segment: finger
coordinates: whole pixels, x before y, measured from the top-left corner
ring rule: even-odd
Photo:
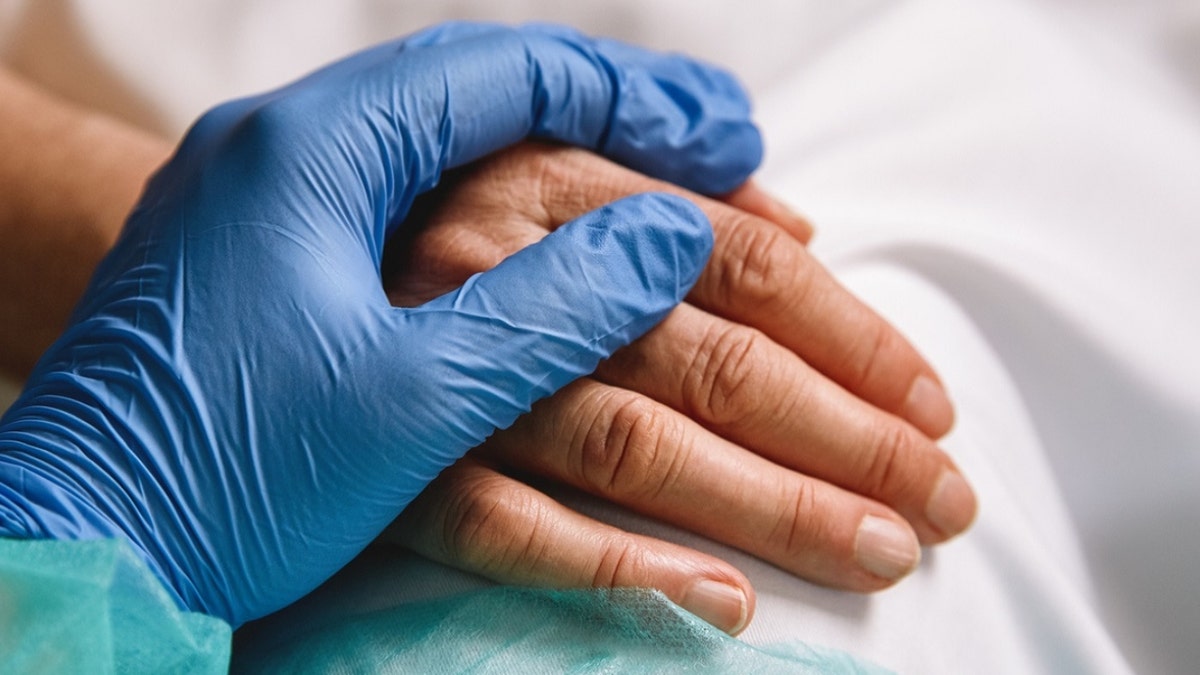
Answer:
[[[937,543],[961,532],[972,522],[977,507],[973,496],[952,460],[924,435],[900,419],[861,401],[817,372],[760,331],[712,315],[683,304],[652,332],[602,364],[595,375],[601,380],[640,393],[680,411],[720,435],[779,464],[835,484],[888,505],[909,521],[923,543]]]
[[[446,470],[421,494],[389,529],[386,536],[433,560],[506,584],[571,588],[601,588],[634,587],[657,589],[679,605],[729,634],[738,634],[748,623],[753,613],[754,593],[749,581],[732,566],[709,555],[649,537],[628,533],[573,512],[531,487],[487,467],[467,457]]]
[[[762,188],[753,180],[749,180],[741,186],[719,199],[731,207],[770,221],[783,228],[801,243],[807,245],[814,234],[814,227],[806,218],[794,212],[791,208]]]
[[[434,186],[443,170],[464,164],[532,135],[593,149],[639,171],[707,193],[727,192],[744,181],[761,161],[762,145],[759,133],[751,121],[748,97],[733,77],[721,70],[675,54],[659,54],[611,40],[590,38],[566,27],[535,25],[514,28],[458,23],[439,26],[397,43],[398,49],[380,51],[401,74],[410,78],[414,63],[435,62],[437,78],[419,97],[389,95],[378,100],[394,102],[395,126],[409,142],[392,153],[393,165],[405,171],[403,184],[416,185],[414,195]],[[378,78],[389,89],[401,78]],[[412,201],[407,194],[403,207]]]
[[[522,417],[512,428],[491,438],[483,449],[510,465],[577,487],[651,516],[737,547],[814,582],[857,591],[874,591],[890,585],[916,567],[920,555],[917,539],[905,520],[882,504],[784,468],[716,436],[672,410],[638,394],[585,379],[564,388],[558,395],[539,404],[535,414]]]
[[[682,195],[694,200],[711,219],[716,239],[713,256],[687,300],[715,314],[758,329],[846,389],[870,403],[904,418],[933,439],[946,434],[953,424],[953,409],[935,372],[908,341],[886,321],[841,286],[801,243],[773,224],[720,203],[647,178],[578,150],[524,146],[501,158],[496,165],[499,175],[528,172],[538,177],[534,184],[540,193],[540,212],[529,208],[522,217],[551,227],[595,206],[629,194],[653,189]],[[449,221],[470,222],[465,213],[475,203],[467,190],[460,211],[447,213]],[[514,241],[537,236],[508,226]]]
[[[646,194],[628,198],[582,216],[488,271],[468,279],[460,289],[416,308],[393,310],[395,344],[381,346],[394,357],[385,361],[394,372],[379,373],[380,364],[364,361],[362,378],[393,378],[376,390],[393,392],[396,398],[420,409],[419,419],[438,420],[404,446],[422,448],[423,455],[410,457],[411,470],[427,481],[496,429],[506,427],[536,400],[595,368],[598,361],[643,334],[683,298],[703,265],[712,241],[706,219],[691,203],[673,196]]]
[[[713,431],[780,464],[871,497],[895,509],[909,520],[923,543],[935,543],[959,533],[969,525],[978,506],[953,462],[932,442],[899,419],[853,398],[764,334],[685,305],[673,312],[659,327],[600,365],[595,376],[613,385],[640,392],[692,417]],[[545,231],[530,223],[546,216],[506,209],[512,219],[482,232],[456,228],[433,228],[429,245],[435,250],[456,250],[457,256],[420,255],[419,278],[453,284],[478,266],[491,266],[493,257],[507,245],[522,246]],[[452,212],[463,204],[455,201],[447,218],[469,220],[472,207],[465,205],[465,213]],[[500,215],[486,211],[488,217],[501,221]]]
[[[847,291],[809,252],[775,227],[763,221],[725,210],[712,215],[717,241],[713,257],[689,299],[697,305],[736,322],[755,326],[848,390],[884,410],[897,414],[931,437],[942,437],[953,426],[953,408],[934,370],[893,326]]]
[[[436,186],[443,172],[532,136],[593,149],[637,169],[709,193],[727,192],[743,182],[761,161],[762,145],[744,90],[725,72],[677,55],[660,55],[609,40],[595,40],[565,28],[450,24],[361,52],[281,89],[216,108],[197,123],[192,137],[228,132],[238,152],[227,167],[203,180],[204,190],[217,195],[253,179],[266,165],[306,187],[285,204],[263,204],[259,213],[242,208],[228,219],[288,223],[298,228],[324,214],[338,218],[379,268],[384,240],[402,221],[416,196]],[[322,230],[305,234],[327,251],[341,246]]]

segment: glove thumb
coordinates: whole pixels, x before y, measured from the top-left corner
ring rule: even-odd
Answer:
[[[662,319],[685,297],[702,270],[712,249],[712,230],[705,215],[688,200],[664,194],[643,194],[624,199],[572,221],[488,271],[471,277],[461,288],[415,309],[395,309],[400,322],[398,345],[409,374],[392,387],[410,420],[422,421],[408,426],[409,469],[421,486],[498,428],[506,428],[535,402],[595,368],[599,361],[642,335]]]

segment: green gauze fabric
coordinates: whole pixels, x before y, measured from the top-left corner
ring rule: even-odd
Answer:
[[[224,673],[228,668],[231,640],[231,629],[225,622],[205,615],[180,611],[154,576],[126,542],[114,540],[70,541],[0,539],[0,673]]]
[[[239,643],[232,666],[236,672],[339,673],[579,673],[884,673],[843,653],[795,644],[762,649],[732,639],[678,607],[657,592],[631,589],[607,591],[558,591],[500,587],[338,619],[282,642]],[[161,585],[125,542],[111,540],[78,542],[0,539],[0,673],[222,673],[230,663],[230,627],[219,619],[178,610]]]
[[[509,673],[523,675],[553,674],[746,673],[883,673],[880,669],[839,652],[812,648],[799,643],[762,650],[733,639],[671,603],[659,592],[631,589],[607,591],[558,591],[499,587],[340,619],[280,643],[236,641],[232,670],[236,673]]]

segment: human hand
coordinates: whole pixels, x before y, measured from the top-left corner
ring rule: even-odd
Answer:
[[[588,146],[658,175],[704,190],[728,189],[746,179],[762,152],[744,96],[730,77],[680,57],[663,57],[551,27],[506,28],[452,23],[355,55],[277,91],[223,105],[203,116],[150,184],[111,254],[101,264],[65,335],[42,357],[21,397],[0,422],[0,536],[65,538],[125,537],[133,544],[183,606],[239,623],[283,606],[310,590],[359,553],[439,471],[490,434],[659,320],[690,288],[712,245],[704,215],[679,198],[648,194],[590,213],[449,294],[410,310],[389,306],[378,276],[385,237],[402,223],[416,195],[436,185],[441,172],[531,135]]]
[[[165,160],[172,146],[157,137],[94,110],[78,107],[0,66],[0,197],[0,341],[0,377],[9,376],[15,383],[26,379],[40,355],[61,334],[94,269],[113,244],[148,175]]]
[[[658,327],[602,364],[593,379],[582,379],[547,400],[439,477],[400,518],[388,534],[427,556],[503,582],[563,586],[652,586],[721,628],[735,632],[748,623],[754,591],[737,569],[708,555],[594,522],[503,473],[513,469],[559,481],[745,550],[814,582],[863,592],[885,588],[915,567],[920,543],[936,544],[964,530],[973,518],[976,501],[952,462],[930,439],[949,431],[953,412],[930,367],[894,329],[839,286],[801,244],[810,232],[804,222],[778,217],[780,225],[637,174],[583,151],[528,144],[473,168],[447,190],[389,281],[389,293],[397,304],[418,303],[538,239],[577,213],[640,191],[673,191],[696,201],[712,220],[717,238],[713,257],[688,299]],[[741,191],[734,201],[751,207],[762,202]]]

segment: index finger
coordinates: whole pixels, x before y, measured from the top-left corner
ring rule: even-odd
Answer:
[[[422,160],[413,168],[414,178],[422,184],[445,169],[458,166],[530,136],[555,140],[590,149],[638,171],[708,194],[725,193],[743,182],[762,160],[761,136],[750,118],[749,97],[734,77],[721,69],[678,54],[658,53],[609,39],[592,38],[567,27],[542,24],[515,27],[449,22],[400,41],[396,66],[411,67],[407,61],[434,57],[451,77],[443,77],[425,92],[430,101],[409,102],[422,111],[440,108],[431,123],[420,127],[415,142],[442,145],[437,153],[411,152],[399,158]]]
[[[356,235],[377,268],[385,239],[402,223],[417,196],[437,186],[443,173],[533,136],[590,149],[637,170],[709,194],[723,193],[744,182],[762,159],[761,137],[750,117],[750,102],[737,81],[725,71],[676,54],[660,54],[610,40],[594,39],[567,28],[450,23],[360,52],[275,91],[221,105],[200,119],[181,146],[181,154],[202,151],[213,134],[234,134],[227,163],[206,173],[202,185],[205,204],[224,204],[224,195],[262,177],[264,165],[312,189],[253,207],[240,203],[235,213],[207,207],[214,221],[313,222],[315,214],[329,214]]]
[[[688,298],[690,303],[734,322],[756,328],[855,395],[881,409],[899,416],[933,439],[944,435],[953,424],[953,409],[933,368],[894,327],[841,286],[795,237],[773,223],[730,206],[642,176],[583,152],[559,148],[528,151],[546,154],[540,164],[554,179],[540,181],[546,217],[556,224],[597,205],[638,191],[655,190],[683,194],[699,204],[714,225],[715,245],[711,259]],[[523,152],[513,155],[515,161],[522,161]],[[590,185],[588,190],[576,189],[580,185]]]
[[[849,292],[796,239],[769,222],[701,199],[702,206],[712,221],[716,238],[713,256],[688,300],[697,306],[735,322],[757,328],[846,389],[879,408],[902,417],[933,439],[946,434],[953,424],[953,408],[935,371],[893,326]]]

